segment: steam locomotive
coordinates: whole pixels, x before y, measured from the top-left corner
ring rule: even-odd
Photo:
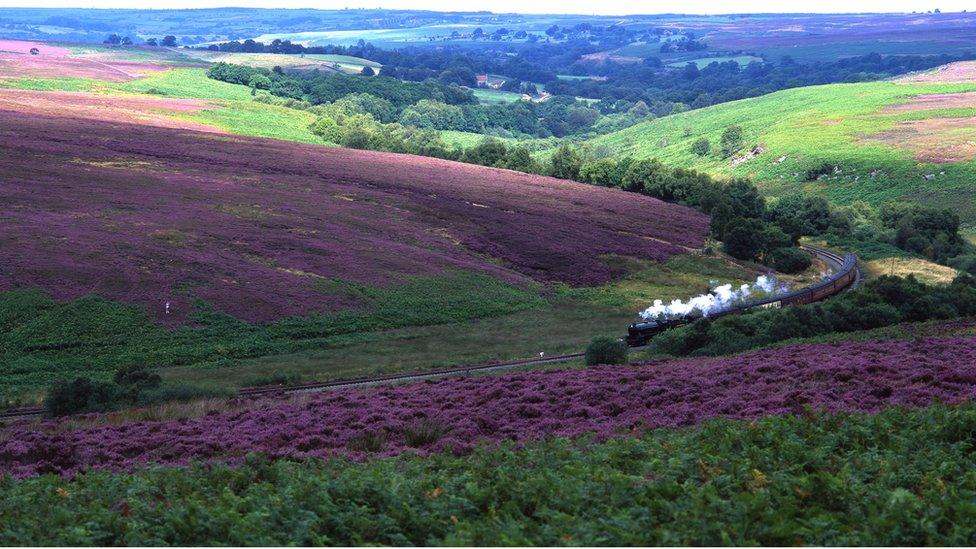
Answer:
[[[813,285],[786,293],[748,301],[739,305],[710,314],[708,318],[713,319],[728,315],[741,313],[760,308],[777,308],[785,306],[805,304],[822,300],[837,294],[849,287],[857,281],[859,276],[856,257],[851,254],[841,257],[819,248],[806,247],[807,251],[829,259],[839,264],[840,268],[829,277]],[[629,326],[626,342],[631,347],[645,346],[654,336],[675,327],[691,323],[703,317],[700,312],[696,311],[683,317],[667,319],[663,318],[643,321],[634,323]]]

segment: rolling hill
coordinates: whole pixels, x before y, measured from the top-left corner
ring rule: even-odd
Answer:
[[[792,89],[649,121],[615,133],[597,137],[588,143],[596,150],[622,156],[655,157],[670,165],[696,168],[715,175],[752,177],[769,195],[776,196],[798,191],[822,194],[840,205],[857,199],[877,204],[889,200],[908,200],[955,209],[969,226],[976,222],[976,204],[971,199],[976,166],[976,132],[972,123],[976,114],[976,72],[972,63],[961,63],[922,75],[916,75],[895,81],[829,85]],[[744,128],[745,148],[734,159],[723,159],[718,152],[722,131],[733,124]],[[692,144],[703,136],[711,142],[711,153],[701,157],[692,152]],[[807,172],[829,170],[819,178]]]
[[[69,109],[63,116],[0,109],[1,172],[4,233],[0,237],[0,393],[9,396],[34,391],[55,379],[81,372],[101,378],[133,360],[166,367],[205,368],[203,378],[237,385],[249,383],[236,366],[245,359],[407,338],[454,360],[478,360],[550,345],[554,336],[532,337],[533,330],[552,332],[550,323],[561,324],[557,348],[577,348],[597,330],[620,331],[636,308],[628,298],[609,308],[574,296],[575,287],[606,287],[633,273],[634,264],[663,265],[704,243],[708,218],[691,209],[617,191],[555,179],[426,158],[234,136],[214,132],[73,116]],[[455,356],[449,344],[431,345],[477,319],[509,316],[524,311],[539,311],[538,317],[517,317],[488,328],[506,333],[493,344],[464,340]],[[712,278],[738,278],[748,271],[721,267],[721,259],[687,266],[671,289],[701,288]],[[287,370],[291,361],[315,376],[337,376],[332,358],[292,357],[273,361],[272,372]],[[367,359],[370,368],[409,367],[408,353],[394,345],[383,360]],[[436,325],[454,326],[419,338],[417,333],[383,334],[389,330]],[[550,299],[554,291],[576,301],[578,307],[563,307]],[[644,290],[660,291],[663,273],[656,270],[657,284]],[[516,345],[509,329],[528,336]]]
[[[8,228],[0,238],[0,398],[36,400],[50,381],[80,373],[99,380],[134,362],[154,365],[168,382],[236,387],[280,378],[313,380],[576,351],[595,334],[617,334],[649,300],[684,297],[705,291],[712,282],[753,279],[754,267],[685,252],[702,244],[708,219],[692,210],[592,186],[432,159],[330,148],[308,129],[314,114],[254,100],[246,87],[210,80],[193,61],[162,48],[110,49],[9,41],[0,46],[0,113],[5,152],[0,168],[5,175],[3,221]]]

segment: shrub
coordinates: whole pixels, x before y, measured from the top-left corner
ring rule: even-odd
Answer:
[[[415,447],[422,447],[433,443],[439,440],[450,428],[429,419],[425,418],[404,426],[402,431],[408,446]]]
[[[229,389],[206,385],[199,385],[183,383],[176,384],[168,384],[152,389],[140,392],[136,398],[136,403],[142,406],[176,401],[181,402],[214,398],[230,398],[234,393]]]
[[[368,431],[351,438],[347,442],[347,448],[351,451],[373,453],[381,451],[386,443],[387,437],[385,433],[380,431]]]
[[[702,156],[703,157],[708,155],[710,151],[711,147],[710,142],[707,138],[703,137],[695,141],[692,146],[692,152],[698,156]]]
[[[770,257],[772,267],[778,271],[789,274],[797,273],[806,270],[813,263],[810,255],[797,248],[788,248],[784,247],[775,249],[771,252]]]
[[[550,159],[550,174],[554,177],[565,179],[575,180],[579,178],[582,160],[578,152],[568,145],[565,144],[560,146]]]
[[[122,386],[133,387],[139,389],[148,389],[158,387],[162,381],[159,375],[153,372],[142,365],[131,365],[117,370],[114,376],[114,381],[117,385]]]
[[[44,406],[48,415],[54,417],[86,412],[99,412],[113,409],[116,405],[117,387],[111,383],[91,380],[79,377],[69,382],[58,382],[50,388],[44,402]]]
[[[587,347],[585,354],[585,361],[587,365],[608,364],[626,364],[628,360],[628,349],[626,345],[623,341],[609,337],[601,336],[593,339]]]
[[[743,136],[743,132],[742,127],[735,125],[726,128],[723,132],[720,143],[723,156],[727,158],[732,156],[742,148],[744,143]]]

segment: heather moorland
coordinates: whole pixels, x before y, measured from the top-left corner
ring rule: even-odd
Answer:
[[[452,379],[372,389],[335,391],[277,404],[265,404],[169,421],[147,421],[92,427],[71,427],[71,420],[10,428],[0,448],[0,468],[19,476],[50,472],[71,475],[87,468],[131,469],[152,464],[180,465],[199,458],[235,462],[251,452],[289,458],[392,456],[406,451],[467,453],[478,443],[505,441],[525,442],[550,437],[575,437],[588,434],[604,439],[658,428],[688,426],[713,417],[753,420],[769,415],[802,414],[809,410],[836,412],[877,412],[890,406],[921,407],[937,402],[960,403],[976,397],[973,337],[905,341],[861,342],[785,347],[727,358],[672,361],[625,367],[615,366]]]
[[[637,545],[976,545],[976,242],[973,238],[976,95],[975,15],[967,13],[653,15],[492,14],[489,2],[462,14],[415,10],[151,9],[0,9],[0,544],[85,546],[326,545],[632,546]]]

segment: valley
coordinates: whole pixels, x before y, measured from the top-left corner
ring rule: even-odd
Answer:
[[[976,15],[969,13],[730,13],[605,15],[493,13],[487,0],[460,13],[410,9],[171,9],[0,8],[0,525],[0,544],[25,546],[566,545],[600,546],[971,545],[976,381],[976,129]]]

